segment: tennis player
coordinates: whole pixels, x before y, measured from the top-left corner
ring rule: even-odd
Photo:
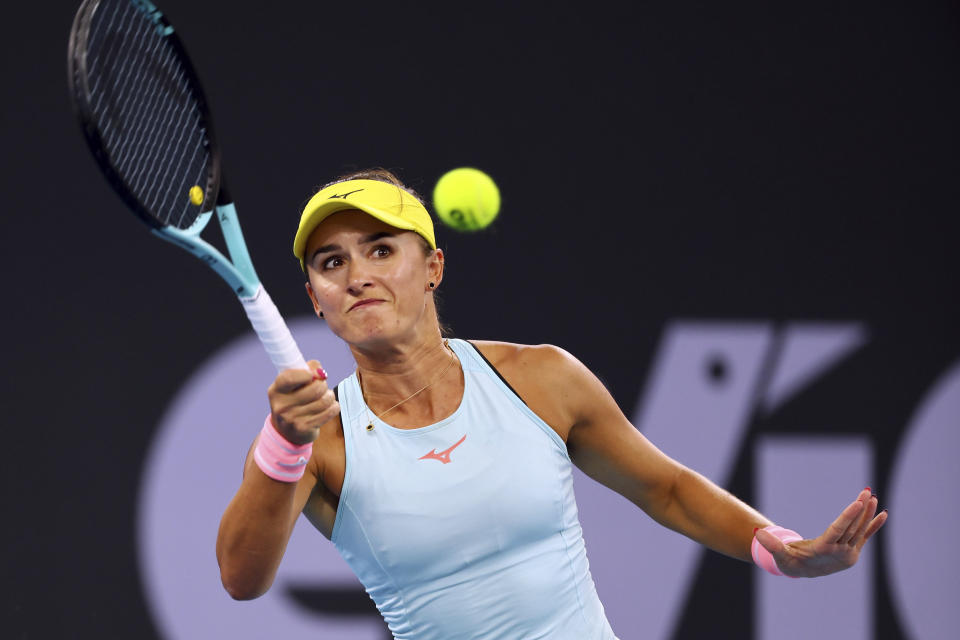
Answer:
[[[306,291],[317,315],[348,345],[357,363],[356,372],[331,390],[319,362],[310,361],[311,371],[283,370],[268,388],[270,412],[248,455],[242,482],[222,519],[216,547],[223,584],[234,599],[256,598],[270,587],[300,512],[333,543],[360,579],[397,639],[540,639],[614,639],[589,570],[573,492],[572,462],[598,481],[629,499],[657,522],[727,556],[755,562],[772,573],[798,577],[822,576],[854,566],[865,543],[886,522],[886,511],[877,514],[877,499],[865,488],[816,539],[805,539],[775,524],[709,480],[662,453],[629,422],[598,378],[573,356],[555,347],[443,338],[434,298],[443,281],[445,256],[436,246],[432,219],[418,198],[390,173],[380,170],[352,174],[321,189],[305,206],[293,250],[307,276]]]

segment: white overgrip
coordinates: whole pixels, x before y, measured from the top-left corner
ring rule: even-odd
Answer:
[[[261,283],[252,297],[241,297],[240,300],[254,329],[278,372],[287,369],[306,369],[306,363],[298,347],[277,308]]]

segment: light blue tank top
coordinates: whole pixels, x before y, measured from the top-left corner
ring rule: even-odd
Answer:
[[[366,408],[355,373],[337,386],[345,437],[346,471],[331,540],[359,578],[398,640],[510,639],[609,640],[615,638],[606,618],[589,570],[574,497],[571,462],[562,439],[518,398],[473,346],[461,340],[449,340],[464,372],[465,387],[462,402],[453,414],[437,424],[403,431],[374,418],[374,430],[366,430],[373,414]]]

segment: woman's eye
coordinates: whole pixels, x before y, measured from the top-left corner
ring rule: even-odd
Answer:
[[[391,250],[388,246],[384,245],[380,245],[374,248],[374,255],[377,257],[386,257],[391,254]]]
[[[322,264],[322,268],[325,270],[329,269],[334,268],[342,264],[342,259],[338,256],[332,256],[324,261]]]

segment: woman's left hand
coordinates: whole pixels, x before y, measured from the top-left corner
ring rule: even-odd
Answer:
[[[819,537],[784,544],[779,538],[762,529],[756,532],[757,541],[771,553],[780,571],[786,575],[797,577],[816,577],[830,574],[849,568],[857,562],[861,550],[869,538],[880,529],[887,520],[888,514],[886,510],[876,515],[878,500],[868,489],[864,489],[855,501],[848,505],[833,523]]]

